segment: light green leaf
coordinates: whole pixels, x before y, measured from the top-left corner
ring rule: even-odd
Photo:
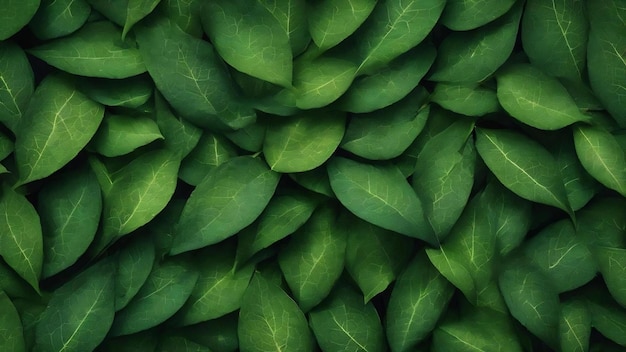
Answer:
[[[312,38],[320,51],[325,51],[341,42],[358,29],[368,17],[374,8],[377,2],[374,0],[341,0],[339,1],[326,1],[316,2],[312,4],[308,14],[308,27]]]
[[[343,224],[336,220],[336,209],[327,205],[319,208],[312,215],[310,220],[298,231],[291,236],[288,245],[281,250],[278,256],[278,262],[295,299],[300,307],[305,312],[320,303],[329,293],[343,271],[347,231]]]
[[[0,324],[2,331],[0,334],[0,349],[4,351],[25,352],[26,350],[22,324],[20,317],[15,307],[10,299],[4,291],[0,290],[0,310],[2,313],[0,316]]]
[[[58,273],[74,264],[87,249],[93,240],[99,225],[102,207],[101,191],[96,177],[90,169],[83,168],[67,172],[55,179],[49,179],[38,195],[38,212],[41,218],[43,238],[44,259],[42,277],[49,277]]]
[[[438,242],[425,218],[421,202],[404,177],[397,168],[377,166],[362,163],[341,157],[332,157],[327,168],[332,189],[341,203],[349,210],[359,217],[377,226],[409,236],[421,239],[433,245]]]
[[[559,322],[560,350],[565,351],[580,352],[589,351],[589,343],[591,331],[591,315],[588,308],[583,301],[573,300],[569,300],[562,303],[561,315]]]
[[[626,76],[626,54],[623,49],[626,45],[626,38],[623,34],[626,30],[626,9],[620,1],[612,0],[598,0],[589,3],[587,7],[590,21],[590,28],[587,52],[589,82],[595,94],[612,116],[622,127],[626,126]]]
[[[201,136],[196,146],[182,162],[179,177],[188,184],[196,186],[202,182],[202,181],[210,171],[230,159],[236,157],[238,153],[235,146],[228,140],[221,135],[212,133],[208,131],[204,131]]]
[[[307,25],[307,17],[309,13],[308,5],[305,0],[258,0],[278,21],[289,38],[290,45],[294,56],[298,55],[304,51],[308,45],[311,39]]]
[[[354,78],[356,71],[356,66],[349,61],[333,58],[322,57],[312,61],[304,60],[296,61],[294,65],[294,85],[296,97],[296,106],[301,109],[306,109],[319,108],[327,105],[335,101],[348,89]]]
[[[265,351],[269,352],[282,351],[313,351],[313,341],[306,318],[295,302],[279,287],[268,281],[261,275],[255,274],[243,298],[239,318],[238,330],[240,351],[245,352],[256,352]]]
[[[140,75],[122,79],[88,78],[77,78],[77,85],[80,91],[84,93],[91,99],[106,106],[117,107],[137,108],[148,102],[152,96],[154,89],[154,85],[151,79],[146,75]]]
[[[11,130],[15,132],[20,121],[27,107],[34,90],[34,75],[30,64],[23,50],[18,46],[8,41],[0,42],[0,121]]]
[[[445,5],[445,0],[431,0],[415,1],[389,0],[378,3],[369,17],[355,34],[355,48],[360,64],[356,72],[363,74],[371,74],[398,56],[406,52],[424,40],[436,23]]]
[[[588,29],[589,25],[585,14],[586,8],[582,1],[575,0],[553,1],[549,3],[539,0],[531,0],[526,2],[522,25],[522,42],[524,50],[533,65],[541,67],[543,71],[553,76],[566,78],[577,82],[583,78],[586,64]]]
[[[335,288],[327,300],[321,305],[309,313],[309,322],[318,343],[323,351],[359,351],[376,352],[386,350],[383,329],[377,310],[372,303],[364,303],[361,295],[350,286],[343,284]]]
[[[115,267],[111,261],[104,260],[96,264],[80,274],[53,292],[45,310],[41,315],[36,326],[36,344],[33,351],[92,351],[103,341],[111,326],[115,314],[114,305],[114,279]]]
[[[539,129],[550,130],[557,130],[579,121],[590,121],[589,117],[581,113],[578,107],[565,88],[557,79],[547,75],[540,70],[528,64],[516,64],[508,67],[497,75],[497,93],[498,99],[503,108],[512,116],[523,123]]]
[[[43,60],[49,64],[61,70],[74,74],[83,76],[107,78],[124,78],[140,74],[147,70],[133,40],[128,38],[124,41],[120,41],[121,31],[110,22],[100,21],[88,23],[76,32],[66,37],[60,38],[28,50],[31,54]]]
[[[0,27],[0,42],[12,36],[19,31],[30,22],[30,21],[35,14],[40,4],[40,0],[3,0],[2,5],[3,10],[0,16],[0,23],[3,23]]]
[[[164,99],[160,94],[157,94],[155,99],[156,113],[156,122],[165,140],[165,148],[170,150],[179,156],[181,159],[187,156],[197,145],[202,135],[202,130],[187,121],[176,116],[172,113]],[[180,166],[182,170],[183,165]]]
[[[231,159],[223,164],[212,170],[191,194],[184,208],[180,218],[172,245],[171,254],[176,254],[217,243],[233,235],[250,224],[259,216],[270,200],[278,183],[280,175],[270,170],[261,159],[244,156]]]
[[[516,0],[483,0],[478,2],[475,0],[447,0],[445,8],[441,17],[441,23],[447,27],[455,31],[465,31],[477,28],[486,24],[502,16],[515,4]]]
[[[83,148],[95,133],[102,119],[104,111],[102,106],[92,101],[76,90],[67,78],[55,75],[46,77],[38,87],[32,98],[24,117],[16,134],[15,152],[21,184],[40,179],[48,176],[62,167],[75,157]]]
[[[598,247],[593,247],[593,252],[601,273],[609,291],[615,300],[624,307],[626,308],[626,249],[618,248]]]
[[[415,89],[434,61],[436,54],[435,48],[429,43],[424,43],[405,53],[393,60],[382,69],[370,75],[361,77],[356,79],[345,94],[341,97],[337,103],[342,110],[357,113],[369,112],[389,106],[404,98]]]
[[[128,0],[128,5],[126,13],[126,17],[123,29],[122,35],[122,39],[126,38],[127,34],[134,25],[152,12],[160,2],[162,0]]]
[[[589,249],[582,239],[576,236],[576,230],[570,219],[563,219],[546,227],[535,236],[524,243],[523,252],[530,262],[540,269],[559,293],[569,291],[584,285],[595,277],[597,271],[596,264]]]
[[[35,209],[25,196],[17,193],[9,187],[3,186],[0,201],[0,235],[0,254],[9,266],[16,272],[39,293],[39,279],[41,275],[43,256],[42,232],[39,216]]]
[[[194,261],[194,266],[198,268],[199,275],[195,286],[189,298],[174,319],[184,325],[189,325],[221,317],[240,308],[242,298],[251,279],[254,269],[254,265],[248,265],[238,270],[234,268],[235,254],[235,248],[228,243],[226,247],[222,245],[208,247],[199,252]]]
[[[103,249],[121,236],[128,234],[152,220],[168,203],[174,192],[176,184],[179,161],[167,150],[156,150],[141,155],[115,173],[110,191],[105,195],[102,222],[102,237],[97,240],[97,249]]]
[[[276,117],[273,121],[269,122],[264,141],[263,152],[268,163],[273,171],[285,173],[309,171],[323,164],[334,152],[343,138],[345,129],[345,114],[339,112],[335,113],[327,112],[305,113],[294,116],[280,118]]]
[[[144,237],[136,237],[121,250],[117,256],[117,265],[118,269],[115,278],[115,288],[116,292],[115,301],[115,310],[118,311],[126,307],[144,284],[152,270],[155,259],[155,247],[151,239]]]
[[[618,192],[623,195],[626,195],[626,158],[623,150],[613,135],[609,132],[601,128],[588,126],[579,125],[574,128],[574,138],[576,153],[582,165],[588,173],[605,186]]]
[[[209,42],[196,38],[184,32],[175,24],[166,18],[152,17],[134,27],[139,46],[139,50],[147,68],[159,91],[177,112],[194,124],[203,127],[222,128],[226,125],[232,128],[240,128],[255,121],[255,112],[236,101],[237,96],[226,68]]]
[[[156,122],[150,118],[141,116],[132,116],[108,114],[104,117],[103,121],[93,139],[92,145],[96,152],[104,156],[113,157],[127,154],[138,148],[148,144],[156,140],[164,138],[160,131]]]
[[[36,13],[28,25],[30,29],[39,39],[44,40],[65,36],[74,32],[84,25],[88,18],[91,12],[91,6],[84,0],[43,0]]]
[[[516,319],[531,332],[550,346],[556,347],[558,339],[558,330],[560,306],[557,292],[552,286],[550,280],[537,269],[518,260],[519,261],[510,261],[499,277],[499,287],[512,316]]]
[[[399,102],[388,107],[365,114],[358,114],[352,115],[341,144],[341,148],[359,156],[372,160],[391,159],[401,155],[413,142],[423,129],[430,111],[429,107],[425,103],[428,92],[422,88],[418,88]]]
[[[484,26],[471,31],[463,32],[453,32],[446,37],[440,45],[430,79],[435,81],[454,82],[482,82],[489,78],[509,57],[516,41],[517,33],[522,10],[522,2],[520,2],[511,8],[508,13],[497,20]],[[486,5],[481,4],[480,8]]]
[[[495,91],[475,83],[437,83],[431,96],[431,100],[446,109],[457,113],[469,116],[481,116],[500,111],[500,105]]]
[[[421,251],[405,268],[393,288],[387,309],[386,320],[386,332],[389,345],[393,351],[413,351],[418,343],[425,339],[435,327],[440,317],[446,309],[449,302],[454,292],[454,288],[437,270],[428,260],[427,256]]]
[[[564,185],[554,158],[543,146],[519,133],[507,130],[494,130],[479,128],[477,134],[476,147],[482,159],[502,184],[519,196],[532,201],[557,207],[569,213],[571,211]]]
[[[372,298],[385,290],[407,264],[413,252],[413,240],[409,238],[381,228],[350,215],[344,219],[349,229],[347,240],[345,259],[345,266],[347,271],[357,284],[364,296],[365,303],[369,302]]]
[[[203,25],[205,30],[221,57],[230,65],[240,71],[263,80],[286,87],[290,87],[292,80],[292,53],[288,33],[267,8],[257,1],[252,2],[240,1],[214,0],[206,4],[203,11]]]

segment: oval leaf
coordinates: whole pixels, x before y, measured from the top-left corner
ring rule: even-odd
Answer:
[[[23,50],[18,46],[8,41],[0,42],[0,122],[10,129],[15,132],[19,122],[24,114],[34,90],[34,74],[30,64]]]
[[[300,60],[295,63],[294,72],[294,85],[296,97],[296,106],[301,109],[306,109],[319,108],[327,105],[338,99],[348,88],[353,81],[356,70],[355,65],[349,61],[332,58],[321,57],[313,61]]]
[[[308,26],[312,39],[320,50],[324,51],[338,44],[352,34],[368,17],[376,5],[376,0],[341,0],[332,2],[326,1],[313,3],[308,13]]]
[[[500,110],[500,105],[495,91],[486,87],[473,83],[438,83],[435,88],[431,96],[431,100],[446,109],[459,114],[470,116],[482,116],[491,113],[496,112]]]
[[[148,117],[117,115],[110,114],[104,117],[103,121],[94,137],[92,144],[93,148],[100,154],[108,157],[112,157],[127,154],[140,147],[148,144],[158,139],[164,139],[156,122]]]
[[[29,27],[32,31],[39,39],[44,40],[65,36],[74,32],[80,28],[87,20],[91,12],[91,8],[88,2],[84,0],[64,0],[60,1],[50,0],[43,0],[41,5],[29,25]]]

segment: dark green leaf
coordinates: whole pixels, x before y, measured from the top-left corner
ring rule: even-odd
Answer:
[[[201,23],[201,11],[204,1],[194,0],[161,0],[161,10],[180,28],[192,36],[200,38],[203,34]]]
[[[210,171],[228,160],[237,156],[237,151],[233,145],[221,135],[211,133],[205,130],[202,134],[196,146],[182,162],[179,177],[188,184],[196,186],[200,184],[205,177]]]
[[[313,340],[305,316],[294,301],[279,287],[268,281],[261,275],[255,274],[243,298],[239,318],[238,330],[241,352],[274,351],[313,351]]]
[[[577,213],[577,234],[585,240],[589,247],[598,246],[616,248],[626,248],[626,238],[625,234],[626,226],[626,219],[623,215],[623,209],[626,209],[626,200],[621,197],[603,197],[591,201],[590,204]]]
[[[435,245],[437,242],[430,227],[425,218],[421,202],[404,177],[397,168],[377,166],[362,163],[339,157],[333,157],[328,164],[328,170],[331,186],[340,201],[346,208],[359,217],[377,226],[426,241]]]
[[[295,116],[288,117],[270,122],[265,135],[263,152],[270,167],[273,171],[285,173],[309,171],[323,164],[333,153],[341,141],[345,130],[345,115],[341,113],[305,113]]]
[[[80,90],[93,100],[107,106],[117,107],[118,106],[130,108],[137,108],[146,103],[152,96],[154,89],[154,84],[147,75],[140,75],[120,80],[116,79],[92,78],[79,78],[77,84]]]
[[[144,238],[135,238],[120,251],[117,257],[117,263],[118,269],[115,278],[115,288],[116,292],[115,301],[115,308],[117,312],[128,305],[128,304],[139,291],[146,281],[152,270],[155,259],[155,247],[151,240],[147,240],[144,236]]]
[[[488,88],[475,83],[438,83],[435,87],[433,94],[431,96],[431,100],[446,109],[457,113],[469,116],[482,116],[491,113],[496,112],[500,110],[500,105],[497,98],[496,92]]]
[[[116,314],[111,331],[112,336],[126,335],[144,330],[156,326],[172,316],[181,308],[192,292],[198,276],[197,271],[191,268],[191,264],[174,260],[168,260],[154,267],[144,284],[126,307]]]
[[[38,211],[41,219],[43,234],[44,256],[42,277],[49,277],[56,274],[74,264],[87,249],[93,240],[99,225],[102,207],[101,191],[95,175],[87,167],[76,170],[68,171],[58,178],[47,182],[44,188],[39,192],[38,201]]]
[[[250,124],[240,129],[230,132],[224,133],[224,136],[234,143],[237,146],[245,150],[252,152],[260,152],[262,148],[266,130],[265,124]]]
[[[122,35],[122,39],[124,39],[131,28],[138,22],[145,17],[151,13],[161,0],[128,0],[128,5],[126,14],[126,18],[123,29]]]
[[[66,77],[56,76],[47,76],[38,87],[33,97],[17,132],[15,148],[16,159],[20,176],[20,183],[25,183],[46,177],[59,169],[75,157],[83,148],[95,133],[103,117],[104,110],[102,106],[92,101],[76,90]]]
[[[322,57],[312,61],[304,60],[296,61],[294,68],[294,85],[296,97],[296,106],[301,109],[306,109],[319,108],[327,105],[335,101],[348,89],[354,78],[356,71],[356,66],[352,63],[348,61],[339,59]]]
[[[622,346],[626,346],[626,310],[614,303],[609,299],[603,299],[602,301],[594,300],[588,302],[588,306],[591,313],[592,326],[602,334],[616,343]]]
[[[394,286],[388,306],[386,320],[386,332],[389,345],[393,351],[413,351],[418,343],[426,338],[435,327],[440,317],[445,310],[454,292],[454,288],[437,270],[428,260],[427,256],[420,252],[405,268]]]
[[[40,0],[4,0],[2,4],[3,11],[0,15],[0,23],[3,23],[0,27],[0,42],[12,36],[19,31],[30,22],[30,21],[35,14],[40,4]]]
[[[157,351],[166,352],[174,351],[187,352],[211,352],[211,350],[207,347],[194,342],[180,336],[174,336],[170,335],[163,338],[161,338]]]
[[[184,328],[183,335],[193,341],[209,347],[212,351],[233,352],[238,351],[239,345],[237,330],[239,312],[234,312],[220,318],[197,324]]]
[[[616,301],[626,308],[626,249],[616,248],[600,247],[598,246],[593,248],[594,255],[598,264],[600,272],[601,272],[609,291]]]
[[[221,241],[226,238],[231,236],[250,224],[259,216],[270,200],[279,181],[279,175],[270,170],[262,160],[246,156],[234,158],[212,170],[191,194],[186,204],[179,221],[173,243],[171,253],[175,254],[207,246]]]
[[[500,182],[519,196],[532,201],[557,207],[569,213],[571,211],[564,185],[554,158],[543,146],[519,133],[507,130],[493,130],[481,128],[477,130],[476,147],[481,157]]]
[[[335,197],[331,187],[329,180],[328,174],[325,169],[325,168],[321,167],[307,172],[298,173],[294,173],[288,174],[292,179],[303,187],[316,193],[324,195],[328,197]]]
[[[148,117],[138,116],[115,115],[110,114],[105,116],[102,123],[93,139],[92,145],[96,152],[107,157],[112,157],[127,154],[142,146],[146,145],[158,139],[164,139],[156,122]]]
[[[23,279],[13,270],[6,264],[4,260],[0,259],[0,290],[4,291],[7,295],[13,298],[27,298],[31,299],[36,293],[34,289]]]
[[[91,4],[92,8],[108,19],[116,24],[121,27],[123,27],[126,19],[128,4],[129,0],[87,0],[87,2]],[[102,15],[96,18],[101,19]],[[120,32],[120,38],[121,36],[121,30]]]
[[[504,15],[514,4],[516,0],[488,0],[477,3],[473,0],[447,0],[446,6],[441,17],[441,22],[447,27],[456,31],[467,31],[484,25]]]
[[[292,235],[287,246],[282,249],[278,257],[278,262],[295,299],[303,311],[307,311],[322,301],[329,293],[344,269],[344,256],[346,245],[347,230],[343,224],[336,220],[336,210],[327,205],[316,210],[309,221],[298,231]]]
[[[93,266],[71,280],[53,292],[49,302],[36,327],[36,343],[34,351],[91,351],[103,341],[109,330],[114,318],[114,305],[115,297],[114,278],[115,268],[111,261],[103,261]]]
[[[562,303],[561,315],[559,325],[560,347],[562,351],[583,352],[589,350],[589,343],[591,331],[591,315],[588,308],[583,301],[571,300]]]
[[[340,43],[358,29],[361,25],[368,17],[376,4],[376,0],[342,0],[334,2],[324,1],[318,2],[311,4],[311,8],[308,15],[308,26],[312,39],[320,50],[324,51]]]
[[[165,139],[165,147],[175,153],[181,158],[186,157],[197,145],[202,135],[202,130],[183,119],[179,118],[172,113],[161,95],[157,94],[155,99],[156,103],[156,122],[160,131]],[[181,168],[183,168],[184,163]]]
[[[42,232],[39,216],[30,202],[22,195],[17,193],[9,187],[3,186],[0,201],[0,243],[0,254],[9,266],[31,285],[39,293],[39,279],[41,275],[43,259],[43,245]]]
[[[12,139],[10,138],[5,134],[1,132],[0,133],[0,160],[3,160],[12,153],[13,153],[14,149],[14,143]]]
[[[24,52],[19,46],[7,41],[0,42],[0,121],[11,130],[15,132],[19,123],[23,116],[34,90],[34,75],[29,62]]]
[[[577,155],[573,141],[569,139],[559,142],[558,153],[556,157],[564,183],[569,201],[574,211],[578,210],[584,206],[589,202],[599,189],[599,185],[592,176],[589,175],[582,165]]]
[[[2,330],[0,334],[0,349],[6,351],[25,352],[26,349],[21,319],[15,307],[4,291],[0,290],[0,310],[2,313],[0,316],[0,326]]]
[[[40,6],[32,20],[29,24],[29,27],[38,38],[44,40],[65,36],[74,32],[80,28],[87,20],[91,12],[91,6],[84,0],[43,0]]]

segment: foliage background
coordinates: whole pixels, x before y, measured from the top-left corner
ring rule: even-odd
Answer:
[[[0,0],[0,256],[0,351],[386,351],[543,351],[623,351],[626,344],[626,133],[626,4],[621,0],[380,0],[210,0]]]

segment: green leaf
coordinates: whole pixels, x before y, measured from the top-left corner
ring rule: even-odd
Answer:
[[[228,160],[237,156],[237,151],[234,145],[220,134],[215,134],[208,131],[204,131],[201,136],[196,146],[182,162],[179,177],[188,184],[196,186],[201,183],[207,174],[212,170]]]
[[[74,32],[84,25],[88,18],[91,12],[91,6],[84,0],[43,0],[36,13],[29,24],[29,28],[39,39],[44,40],[65,36]]]
[[[127,34],[134,25],[152,12],[161,0],[128,0],[128,5],[126,13],[126,17],[122,33],[122,39],[126,38]]]
[[[193,341],[209,347],[213,351],[236,352],[239,347],[239,343],[237,333],[237,329],[239,312],[235,312],[219,318],[190,326],[184,328],[183,336]]]
[[[4,186],[2,189],[2,194],[0,198],[0,234],[0,254],[9,266],[33,287],[39,293],[39,279],[41,275],[43,259],[43,245],[42,232],[39,216],[32,204],[22,195],[17,193],[9,187]]]
[[[365,114],[353,114],[348,124],[345,135],[341,143],[341,148],[359,156],[372,160],[390,159],[401,155],[411,144],[423,129],[430,111],[429,107],[424,105],[428,92],[422,88],[418,88],[401,101],[388,107]]]
[[[577,156],[573,140],[568,136],[567,140],[560,141],[556,157],[564,183],[569,201],[574,211],[578,210],[587,204],[599,190],[599,185],[591,175],[585,170]]]
[[[301,186],[305,188],[318,194],[324,195],[328,197],[334,198],[335,197],[330,184],[328,174],[324,166],[310,171],[299,173],[292,173],[288,176]]]
[[[528,64],[516,64],[508,67],[497,75],[498,86],[497,91],[498,100],[504,109],[513,117],[526,124],[539,129],[548,130],[557,130],[579,121],[589,121],[589,117],[580,112],[575,102],[561,83],[555,78],[548,76],[540,70]]]
[[[360,64],[356,72],[364,74],[371,74],[398,56],[406,52],[423,41],[435,25],[445,5],[445,0],[405,1],[398,0],[388,0],[377,4],[370,16],[355,34],[355,48]]]
[[[623,195],[626,195],[626,158],[623,150],[613,135],[609,132],[601,128],[588,126],[579,125],[574,128],[574,138],[576,153],[582,165],[588,173],[605,186],[618,192]]]
[[[431,100],[446,109],[457,113],[469,116],[482,116],[491,113],[497,112],[501,109],[497,97],[496,92],[488,88],[475,83],[437,83],[431,96]]]
[[[373,297],[386,290],[391,283],[407,264],[413,252],[413,240],[408,237],[399,235],[351,216],[345,220],[349,225],[345,258],[345,266],[347,271],[357,284],[364,296],[365,303],[369,302]]]
[[[477,130],[476,147],[480,156],[501,183],[514,193],[523,198],[532,201],[557,207],[569,213],[571,211],[564,185],[554,158],[543,146],[519,133],[507,130],[493,130],[481,128]]]
[[[148,329],[162,323],[176,313],[188,299],[195,285],[198,275],[197,271],[191,268],[191,264],[173,259],[155,266],[144,284],[126,307],[117,313],[110,332],[111,336],[127,335]]]
[[[306,109],[319,108],[327,105],[335,101],[348,89],[354,78],[356,71],[356,66],[349,61],[333,58],[322,57],[312,61],[304,60],[296,61],[294,68],[294,85],[296,97],[296,106],[301,109]]]
[[[238,270],[234,268],[235,254],[234,247],[217,245],[203,249],[194,260],[194,266],[198,268],[199,276],[195,286],[189,298],[175,319],[184,325],[189,325],[221,317],[240,308],[242,298],[252,276],[254,269],[253,265],[246,266]]]
[[[221,241],[233,235],[250,224],[259,216],[270,200],[278,183],[280,176],[269,169],[263,161],[257,158],[247,157],[238,157],[229,160],[211,171],[191,194],[184,208],[179,221],[170,254],[176,254],[210,245]]]
[[[110,261],[102,261],[89,268],[53,292],[45,310],[41,315],[36,326],[36,343],[34,351],[92,351],[103,341],[109,330],[114,318],[114,277],[115,268]]]
[[[104,156],[113,157],[127,154],[142,146],[146,145],[156,140],[164,138],[160,131],[156,122],[150,118],[141,116],[132,116],[108,114],[104,118],[91,144],[96,152]]]
[[[603,335],[621,346],[626,346],[626,310],[613,302],[607,297],[601,301],[595,300],[586,302],[591,313],[592,326]]]
[[[421,202],[399,170],[394,167],[384,167],[361,163],[340,157],[332,157],[327,168],[332,189],[341,203],[349,210],[357,216],[377,226],[409,236],[421,239],[431,244],[437,243],[430,227],[425,218]]]
[[[583,301],[573,300],[569,300],[562,303],[561,316],[560,315],[559,325],[560,347],[562,351],[570,351],[583,352],[589,350],[589,343],[591,331],[591,315],[588,308]]]
[[[279,118],[269,123],[265,136],[263,147],[263,152],[268,163],[273,171],[285,173],[309,171],[323,164],[334,152],[344,136],[345,126],[345,114],[340,113],[320,112],[316,113],[305,113],[294,116]]]
[[[308,14],[308,27],[312,38],[320,51],[325,51],[341,42],[357,30],[370,15],[376,4],[376,0],[342,0],[333,2],[327,1],[317,2],[312,4]]]
[[[15,307],[5,292],[0,290],[0,311],[2,311],[2,315],[0,315],[0,325],[2,328],[2,332],[0,335],[0,349],[4,351],[10,351],[21,352],[26,351],[24,336],[23,332],[22,323]]]
[[[25,298],[32,299],[36,293],[34,289],[13,270],[6,264],[4,260],[0,259],[0,290],[4,291],[9,297],[16,298]]]
[[[86,0],[92,7],[95,10],[103,16],[119,26],[123,28],[126,18],[128,4],[129,0]],[[98,19],[102,18],[100,15]],[[121,38],[121,31],[120,36]]]
[[[435,48],[429,43],[424,43],[405,53],[393,60],[384,68],[370,75],[361,77],[356,79],[345,94],[341,97],[337,103],[342,110],[357,113],[369,112],[389,106],[403,99],[413,91],[427,72],[434,61],[436,54]]]
[[[577,82],[583,78],[586,64],[588,30],[589,26],[585,13],[585,7],[583,2],[574,0],[546,3],[539,0],[531,0],[526,3],[522,24],[522,42],[524,50],[533,65],[541,67],[544,72],[557,77],[563,77]]]
[[[207,347],[189,340],[183,337],[179,336],[168,335],[160,339],[159,345],[157,351],[161,351],[166,352],[166,351],[197,352],[211,352],[211,350]]]
[[[514,4],[516,0],[489,0],[478,3],[474,0],[448,0],[445,8],[441,17],[441,23],[447,27],[455,31],[466,31],[480,27],[504,15]]]
[[[49,277],[58,273],[74,264],[87,249],[93,240],[99,225],[102,207],[101,191],[95,175],[88,168],[81,168],[77,170],[70,170],[57,178],[48,181],[38,195],[38,212],[41,218],[43,237],[43,248],[44,252],[42,277]]]
[[[155,259],[155,247],[152,241],[145,238],[139,237],[132,240],[118,253],[117,260],[117,265],[118,269],[115,278],[115,288],[116,292],[115,301],[115,310],[118,311],[126,307],[144,284],[152,270]]]
[[[291,236],[288,244],[280,252],[278,256],[278,262],[295,299],[303,311],[307,311],[321,302],[329,293],[343,271],[347,231],[343,224],[336,220],[336,209],[327,205],[317,209],[306,224],[298,231]]]
[[[117,107],[137,108],[148,102],[152,96],[154,89],[154,85],[151,79],[146,75],[140,75],[122,79],[88,78],[77,78],[77,85],[79,89],[91,99],[106,106]]]
[[[445,310],[454,292],[454,287],[430,264],[426,256],[421,251],[405,268],[393,288],[388,305],[386,317],[386,332],[389,345],[393,351],[412,351],[418,343],[426,338],[435,327],[438,320]]]
[[[615,248],[626,248],[626,236],[624,236],[624,229],[626,229],[626,219],[623,215],[623,210],[626,206],[626,200],[621,197],[601,197],[591,201],[589,205],[580,210],[577,214],[577,234],[586,242],[589,247],[596,246]]]
[[[203,3],[202,1],[194,0],[162,0],[160,10],[167,15],[168,18],[186,33],[198,38],[202,37],[203,33],[201,22],[201,11]]]
[[[308,5],[305,0],[290,0],[286,1],[276,0],[258,0],[278,21],[289,38],[291,49],[294,56],[298,55],[306,49],[311,39],[308,29],[307,24]]]
[[[465,32],[453,32],[445,38],[440,45],[430,79],[435,81],[454,82],[482,82],[489,78],[509,57],[516,41],[517,33],[522,10],[522,3],[520,2],[511,8],[507,14],[495,21],[477,29]],[[482,3],[479,8],[483,9]]]
[[[348,351],[382,351],[386,349],[382,325],[376,309],[372,303],[364,303],[361,295],[348,285],[339,285],[324,303],[309,313],[309,322],[318,343],[323,351],[333,351],[337,350]]]
[[[552,286],[559,292],[569,291],[584,285],[595,277],[597,270],[596,265],[591,252],[582,239],[576,236],[576,230],[570,219],[565,219],[547,226],[535,236],[526,242],[523,248],[523,252],[530,262],[540,269],[551,282]]]
[[[626,126],[626,83],[626,54],[624,50],[626,43],[626,38],[623,34],[626,29],[626,10],[619,1],[611,0],[599,0],[587,4],[590,21],[590,28],[587,52],[589,82],[595,94],[616,121],[622,126]]]
[[[557,291],[553,288],[549,279],[536,269],[519,261],[510,261],[499,277],[499,287],[512,316],[514,317],[531,332],[550,346],[556,346],[558,339],[558,330],[560,306]]]
[[[279,287],[268,281],[261,275],[253,275],[252,280],[243,298],[239,317],[238,332],[241,352],[264,351],[313,351],[313,342],[306,318],[295,302]]]
[[[128,37],[125,41],[120,41],[121,31],[110,22],[101,21],[88,23],[76,32],[66,37],[60,38],[41,45],[29,50],[30,53],[51,65],[63,71],[82,76],[108,78],[124,78],[140,74],[147,70],[133,40]]]
[[[155,99],[156,111],[156,122],[165,140],[165,148],[170,150],[179,156],[181,159],[185,157],[197,146],[202,134],[202,130],[187,121],[176,116],[172,113],[167,104],[161,95],[157,94]],[[180,166],[182,170],[183,165]]]
[[[35,14],[40,4],[40,0],[4,0],[2,4],[3,10],[0,16],[0,23],[3,23],[0,27],[0,42],[12,36],[19,31],[30,22],[30,21]]]
[[[11,130],[15,132],[18,125],[23,116],[34,90],[34,75],[29,62],[24,52],[19,46],[7,41],[0,42],[0,121]]]
[[[139,50],[150,75],[159,91],[177,112],[194,124],[204,127],[218,127],[222,128],[226,125],[233,128],[240,128],[255,121],[255,112],[236,101],[236,94],[226,68],[220,60],[210,43],[194,37],[184,32],[176,25],[166,18],[152,17],[134,27],[139,46]]]
[[[476,295],[477,289],[471,274],[462,261],[463,258],[459,258],[460,255],[449,251],[443,247],[438,249],[430,248],[425,249],[431,263],[443,276],[447,281],[451,283],[468,297],[472,301],[476,301]]]
[[[237,146],[245,150],[256,153],[262,150],[263,143],[266,131],[266,127],[265,124],[251,124],[240,129],[230,132],[224,133],[224,136],[227,138]]]
[[[240,1],[214,0],[206,4],[203,11],[203,24],[204,28],[219,54],[227,63],[239,71],[269,82],[286,87],[290,87],[292,80],[292,53],[288,35],[281,24],[272,14],[269,10],[257,1],[252,2]]]
[[[41,82],[32,98],[24,117],[16,134],[15,153],[20,179],[19,183],[23,184],[46,177],[61,168],[76,156],[94,135],[102,119],[104,111],[102,106],[92,101],[75,89],[68,79],[61,76],[52,75],[47,77]]]
[[[598,247],[593,247],[593,252],[601,273],[609,291],[615,300],[624,307],[626,308],[626,249],[618,248]]]
[[[141,155],[115,173],[110,190],[105,196],[102,223],[102,237],[97,240],[97,249],[102,249],[120,237],[127,234],[144,225],[154,218],[167,204],[172,196],[176,187],[177,174],[179,165],[179,161],[169,152],[165,150],[156,150]]]

